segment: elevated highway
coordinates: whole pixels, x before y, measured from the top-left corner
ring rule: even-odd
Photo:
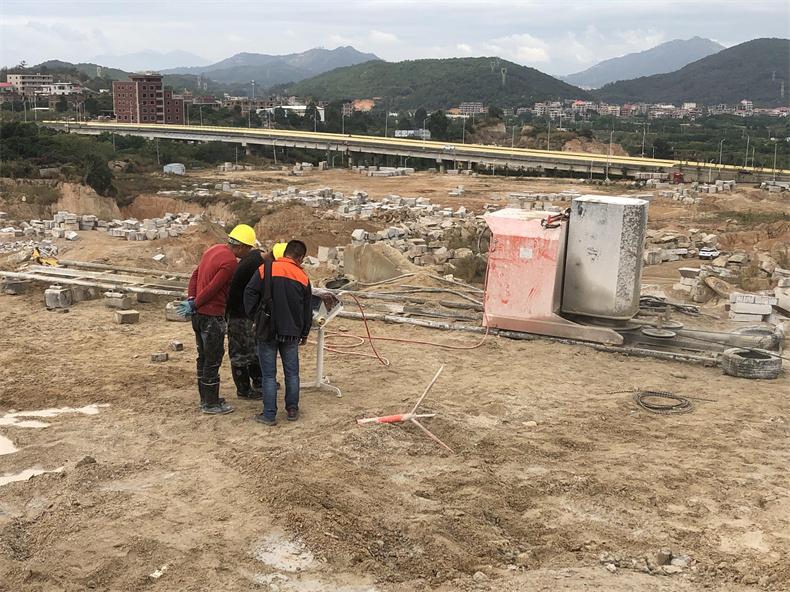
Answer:
[[[479,167],[544,174],[560,173],[579,177],[600,176],[615,178],[634,178],[641,172],[683,173],[685,180],[712,181],[718,179],[733,179],[743,182],[756,182],[773,179],[790,181],[790,170],[750,167],[635,157],[517,148],[487,145],[450,143],[424,140],[272,129],[149,124],[130,124],[103,122],[69,122],[47,121],[43,125],[73,133],[97,135],[104,133],[189,141],[218,141],[240,144],[249,150],[251,146],[265,146],[273,149],[291,147],[346,155],[350,163],[361,162],[365,155],[379,155],[435,161],[438,167],[461,168]]]

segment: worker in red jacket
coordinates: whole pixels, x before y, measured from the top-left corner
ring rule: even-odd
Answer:
[[[186,316],[191,316],[197,344],[197,375],[202,413],[217,415],[229,413],[234,409],[219,397],[220,384],[219,371],[224,354],[224,343],[227,327],[225,315],[227,299],[230,283],[237,266],[237,260],[245,256],[257,242],[253,227],[244,224],[235,226],[230,233],[227,244],[218,244],[206,249],[191,277],[188,288],[188,300],[179,305],[180,312]]]

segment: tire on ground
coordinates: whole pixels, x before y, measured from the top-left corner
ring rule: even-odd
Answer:
[[[782,359],[758,350],[738,348],[730,348],[723,352],[720,359],[720,364],[725,373],[732,376],[753,379],[775,379],[780,375],[782,367]]]

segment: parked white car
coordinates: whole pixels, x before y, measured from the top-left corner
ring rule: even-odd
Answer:
[[[702,247],[699,252],[699,259],[707,260],[711,260],[717,258],[721,254],[719,250],[714,247]]]

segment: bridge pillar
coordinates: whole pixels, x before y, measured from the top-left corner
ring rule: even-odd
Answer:
[[[435,168],[439,171],[437,172],[443,173],[445,172],[445,168],[444,161],[440,159],[437,159],[436,162],[437,167]]]
[[[246,156],[252,156],[252,150],[250,145],[245,142],[242,142],[242,147],[244,148]]]

